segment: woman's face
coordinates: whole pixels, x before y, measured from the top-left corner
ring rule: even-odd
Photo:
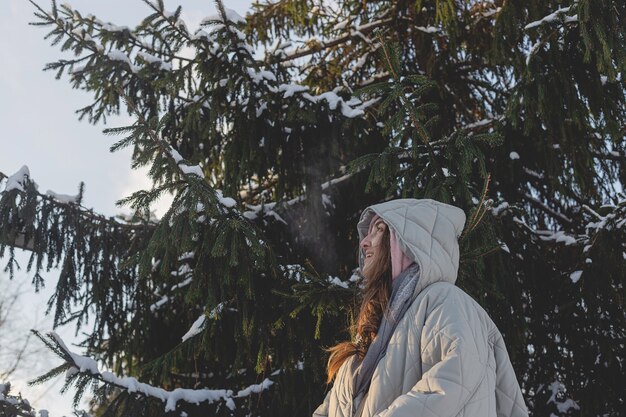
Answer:
[[[360,247],[365,251],[364,270],[365,271],[375,258],[381,256],[381,244],[383,235],[387,226],[380,217],[370,229],[368,234],[360,243]]]

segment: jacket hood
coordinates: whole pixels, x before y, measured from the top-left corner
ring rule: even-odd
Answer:
[[[466,216],[463,210],[455,206],[429,199],[396,199],[369,206],[361,214],[357,227],[360,242],[367,236],[371,218],[377,213],[395,233],[401,248],[404,253],[419,265],[420,271],[420,278],[415,290],[415,295],[428,285],[440,281],[455,283],[457,278],[459,259],[459,248],[458,239],[465,225]],[[360,249],[359,266],[363,270],[365,255],[364,250]]]

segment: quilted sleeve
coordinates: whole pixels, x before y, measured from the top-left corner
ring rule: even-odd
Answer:
[[[455,417],[472,396],[486,374],[486,358],[488,346],[487,337],[476,337],[475,334],[482,335],[482,331],[469,324],[466,311],[462,308],[463,302],[455,293],[448,293],[427,317],[422,333],[421,352],[422,365],[426,368],[430,367],[410,391],[398,397],[385,409],[378,413],[376,417]]]
[[[329,409],[329,405],[331,390],[329,390],[322,404],[320,404],[316,410],[313,413],[312,417],[328,417]]]

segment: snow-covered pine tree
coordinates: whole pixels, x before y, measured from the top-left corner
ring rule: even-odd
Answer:
[[[6,382],[0,385],[0,415],[7,417],[29,416],[34,414],[35,411],[30,404],[28,400],[24,398],[19,394],[15,395],[11,393],[11,383]]]
[[[364,205],[390,197],[429,197],[456,204],[468,212],[459,282],[485,306],[503,332],[533,415],[618,415],[624,407],[624,379],[626,236],[626,197],[618,192],[626,180],[624,130],[626,116],[624,94],[626,3],[615,1],[478,2],[474,1],[356,2],[287,1],[254,4],[254,13],[243,19],[218,3],[219,15],[205,19],[199,29],[191,32],[175,10],[144,0],[152,13],[134,29],[119,27],[53,2],[49,12],[36,5],[37,24],[52,27],[49,36],[76,55],[48,65],[59,77],[67,73],[74,87],[93,92],[94,102],[78,112],[93,123],[124,110],[137,120],[132,126],[105,129],[106,133],[125,135],[111,149],[133,146],[133,166],[149,166],[154,188],[136,193],[122,201],[137,210],[133,219],[105,218],[80,206],[82,188],[76,201],[39,193],[26,168],[7,178],[0,202],[0,257],[8,250],[7,270],[13,272],[15,246],[30,250],[35,284],[41,284],[40,270],[61,267],[52,306],[57,325],[75,322],[79,327],[89,315],[96,326],[83,343],[87,352],[118,375],[100,371],[94,360],[72,353],[54,333],[42,338],[65,361],[39,381],[62,373],[82,391],[94,380],[103,415],[309,415],[322,399],[325,358],[320,348],[351,336],[345,330],[359,279],[354,276],[357,216]],[[150,203],[168,190],[177,196],[163,220],[150,218]]]

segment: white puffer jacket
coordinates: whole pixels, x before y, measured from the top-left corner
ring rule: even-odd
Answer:
[[[358,226],[360,241],[367,235],[370,220],[376,212],[396,234],[404,253],[418,263],[421,274],[414,293],[415,299],[397,326],[390,339],[386,353],[375,368],[369,390],[364,400],[362,417],[528,417],[527,409],[501,334],[484,309],[466,293],[455,285],[459,261],[458,237],[463,229],[466,217],[460,208],[428,199],[397,199],[367,207],[362,213]],[[332,388],[321,405],[314,412],[313,417],[355,417],[357,404],[353,404],[352,358],[343,364],[339,370]],[[363,268],[363,252],[359,264]]]

